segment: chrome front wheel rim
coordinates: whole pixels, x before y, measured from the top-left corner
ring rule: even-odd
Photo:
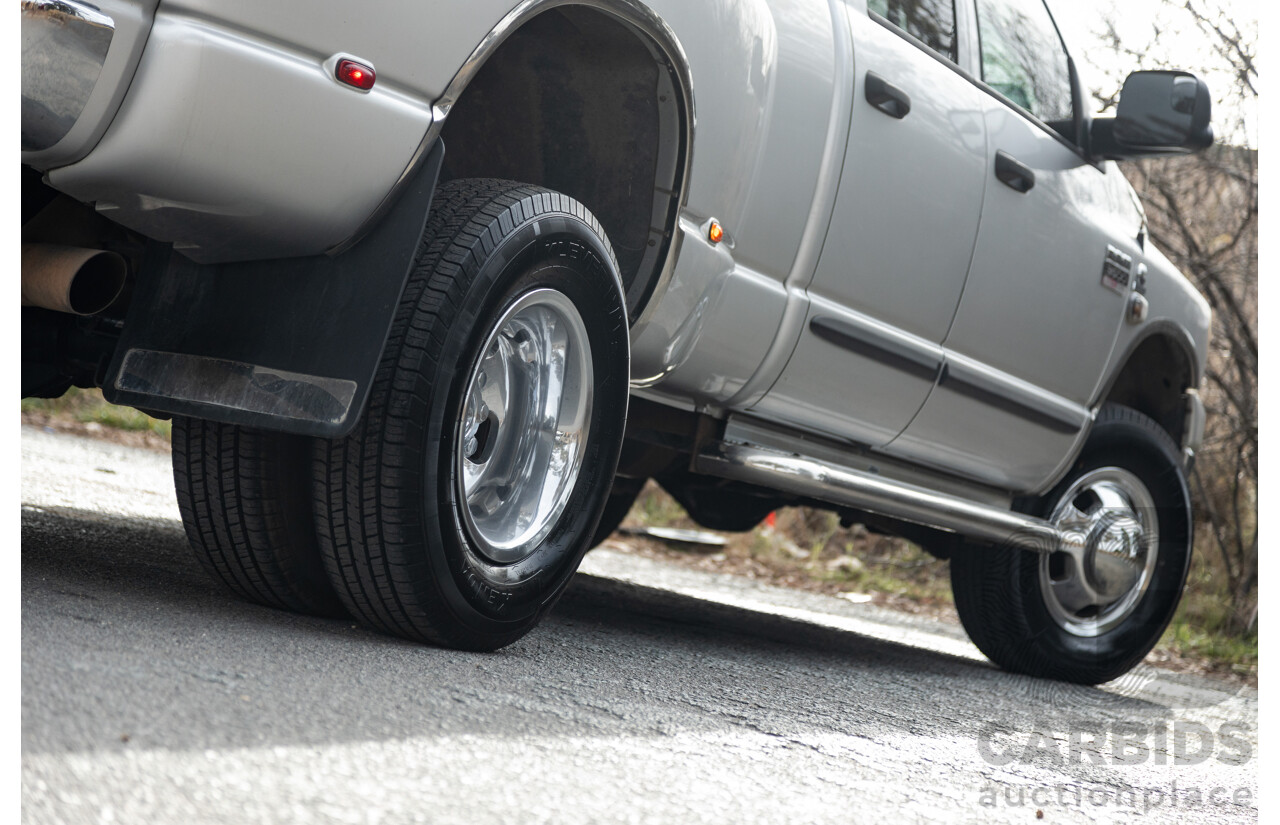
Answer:
[[[1066,537],[1058,551],[1040,558],[1040,586],[1047,609],[1059,626],[1075,636],[1095,637],[1114,629],[1132,614],[1150,585],[1158,556],[1159,534],[1155,502],[1144,484],[1133,474],[1116,466],[1090,471],[1071,485],[1048,518]]]
[[[554,528],[567,507],[583,463],[592,406],[592,360],[586,327],[574,303],[558,290],[543,288],[526,293],[507,309],[489,331],[469,374],[454,443],[456,490],[465,530],[481,555],[496,564],[513,564],[530,557]]]

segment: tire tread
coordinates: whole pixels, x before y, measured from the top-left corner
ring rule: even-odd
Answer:
[[[211,575],[245,600],[275,608],[324,616],[343,615],[342,607],[325,576],[315,540],[306,473],[307,440],[300,437],[254,431],[231,425],[189,418],[175,418],[172,430],[172,463],[178,503],[187,537],[199,561]]]

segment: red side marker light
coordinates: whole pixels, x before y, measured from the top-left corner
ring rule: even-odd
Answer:
[[[362,90],[369,90],[374,86],[376,79],[375,71],[369,66],[344,58],[337,63],[335,74],[338,81]]]

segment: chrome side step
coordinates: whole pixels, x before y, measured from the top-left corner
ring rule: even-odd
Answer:
[[[963,535],[967,537],[1042,553],[1053,552],[1063,545],[1066,538],[1059,529],[1047,521],[832,463],[753,445],[734,443],[720,443],[709,446],[695,457],[693,468],[696,472],[759,485]]]

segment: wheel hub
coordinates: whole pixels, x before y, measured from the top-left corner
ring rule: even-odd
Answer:
[[[1079,636],[1097,636],[1115,627],[1132,613],[1149,585],[1157,559],[1159,540],[1155,506],[1149,491],[1137,477],[1123,469],[1111,467],[1093,471],[1076,480],[1058,502],[1049,519],[1066,537],[1059,550],[1042,558],[1040,565],[1041,592],[1051,615],[1066,630]]]
[[[538,289],[525,294],[506,310],[487,335],[468,379],[454,446],[456,487],[464,526],[479,552],[493,563],[511,564],[529,557],[552,530],[566,508],[582,464],[592,404],[592,365],[588,335],[580,314],[567,296],[553,289]]]

